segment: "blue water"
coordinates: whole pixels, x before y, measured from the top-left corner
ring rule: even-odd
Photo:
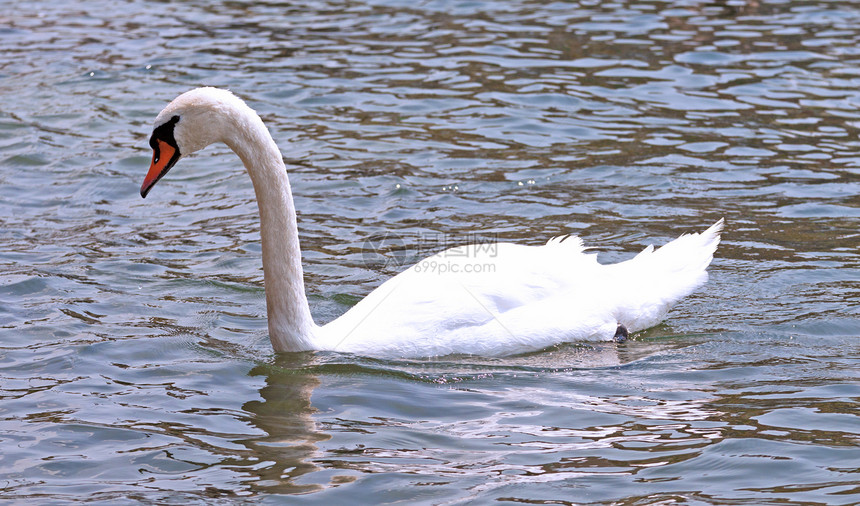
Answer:
[[[448,2],[78,2],[64,4],[36,1],[8,4],[0,24],[0,368],[0,498],[23,503],[376,503],[797,503],[852,504],[860,503],[860,339],[860,52],[860,5],[848,1]],[[261,113],[283,152],[295,194],[310,307],[319,323],[333,319],[424,251],[482,236],[537,245],[558,234],[579,234],[608,263],[725,218],[728,224],[707,285],[673,309],[664,323],[625,342],[568,345],[508,358],[451,357],[394,362],[332,353],[273,354],[267,334],[256,203],[239,160],[221,145],[182,162],[143,201],[137,193],[151,157],[147,142],[155,116],[176,94],[203,84],[231,88]]]

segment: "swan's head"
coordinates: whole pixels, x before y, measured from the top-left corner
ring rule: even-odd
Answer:
[[[168,104],[156,118],[153,131],[149,142],[153,152],[152,162],[140,190],[141,196],[145,198],[151,189],[176,163],[179,159],[216,142],[224,142],[235,128],[234,113],[249,108],[243,101],[227,90],[206,87],[194,89],[184,93]]]

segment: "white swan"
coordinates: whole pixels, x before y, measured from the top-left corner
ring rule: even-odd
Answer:
[[[685,235],[656,250],[651,245],[634,258],[618,264],[600,265],[593,254],[586,254],[579,237],[551,238],[545,246],[530,246],[502,243],[467,246],[437,253],[388,280],[336,320],[320,327],[314,323],[305,294],[296,213],[285,165],[274,141],[257,113],[229,91],[202,87],[180,95],[157,116],[150,144],[153,150],[152,163],[140,190],[143,198],[180,158],[216,142],[223,142],[240,157],[252,180],[259,208],[269,333],[275,351],[330,350],[385,357],[423,357],[453,354],[505,355],[537,350],[566,341],[623,339],[629,331],[643,330],[660,322],[672,305],[708,280],[706,271],[719,241],[723,219],[702,233]]]

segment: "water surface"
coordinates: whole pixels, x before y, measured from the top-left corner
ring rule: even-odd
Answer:
[[[857,503],[860,499],[858,416],[860,336],[860,7],[850,1],[667,1],[159,2],[86,0],[73,3],[13,2],[0,20],[0,348],[0,497],[25,502],[185,503],[234,502],[392,503]],[[137,191],[149,162],[148,138],[155,115],[173,96],[201,84],[231,88],[260,112],[284,153],[295,194],[311,309],[319,322],[330,321],[423,252],[480,236],[538,245],[554,235],[577,233],[609,263],[725,218],[728,225],[707,285],[675,308],[664,323],[621,344],[570,344],[509,358],[448,357],[408,361],[383,361],[333,353],[273,354],[268,341],[256,209],[251,186],[236,157],[222,145],[182,162],[142,201]],[[377,251],[366,247],[380,237],[396,237]]]

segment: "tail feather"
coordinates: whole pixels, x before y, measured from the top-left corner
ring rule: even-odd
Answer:
[[[674,266],[674,270],[681,270],[704,271],[711,262],[720,240],[720,234],[724,226],[724,220],[722,218],[704,232],[685,234],[654,251],[654,256],[665,262],[670,263],[667,267]]]
[[[640,330],[659,323],[672,306],[704,284],[708,280],[707,268],[711,262],[720,239],[725,220],[721,219],[704,232],[687,234],[656,249],[650,246],[629,261],[619,264],[621,279],[628,296],[619,311],[618,320],[633,331]]]

